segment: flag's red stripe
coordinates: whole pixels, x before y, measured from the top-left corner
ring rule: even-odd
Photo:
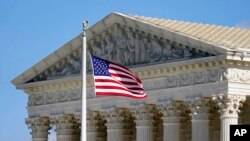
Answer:
[[[129,97],[137,99],[147,98],[147,95],[140,96],[138,95],[135,96],[121,93],[116,93],[110,92],[106,93],[108,92],[96,92],[96,95],[99,96],[122,96]]]
[[[144,91],[142,89],[134,88],[128,88],[130,89],[116,86],[96,86],[96,89],[114,89],[127,91],[135,94],[140,94]]]

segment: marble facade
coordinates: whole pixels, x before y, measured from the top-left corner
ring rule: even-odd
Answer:
[[[250,63],[247,49],[242,51],[207,42],[203,40],[188,36],[169,28],[161,28],[161,23],[155,24],[139,20],[134,16],[116,13],[112,13],[87,30],[87,41],[89,53],[127,66],[142,79],[144,88],[148,94],[148,98],[144,100],[136,100],[120,97],[95,97],[92,77],[90,60],[86,60],[88,64],[87,89],[87,141],[229,141],[229,124],[245,124],[250,123],[249,117],[250,89]],[[23,90],[29,97],[27,107],[29,116],[25,121],[30,128],[33,141],[47,141],[49,130],[54,126],[58,141],[80,141],[81,117],[81,49],[81,35],[78,36],[16,78],[12,82],[17,88]]]

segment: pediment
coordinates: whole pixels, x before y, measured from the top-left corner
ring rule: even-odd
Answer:
[[[212,54],[194,49],[192,46],[188,46],[168,40],[146,32],[142,31],[135,30],[127,26],[122,25],[118,24],[114,24],[106,30],[95,36],[90,40],[88,40],[88,51],[89,53],[110,61],[125,65],[125,66],[132,67],[154,64],[170,62],[189,59],[211,56]],[[80,47],[79,47],[53,65],[48,68],[28,82],[34,82],[48,80],[75,75],[79,75],[81,71],[81,51]],[[91,72],[91,63],[89,58],[87,61],[87,69],[90,74]]]
[[[171,62],[190,59],[212,56],[222,54],[221,49],[216,50],[212,45],[208,45],[207,47],[199,42],[199,46],[196,40],[188,38],[176,33],[169,31],[161,30],[158,28],[149,24],[131,19],[118,14],[110,14],[101,21],[91,27],[87,31],[87,40],[88,52],[105,59],[122,64],[129,67],[134,67],[146,65]],[[82,44],[81,39],[81,35],[79,35],[67,43],[62,47],[16,78],[12,81],[15,85],[33,82],[48,80],[77,75],[79,75],[81,71],[81,50]],[[91,67],[90,58],[87,61],[87,66],[88,72],[91,72]]]

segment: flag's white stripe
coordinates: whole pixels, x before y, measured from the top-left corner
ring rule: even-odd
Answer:
[[[124,75],[134,80],[135,81],[137,81],[135,77],[130,75],[130,74],[125,73],[121,71],[110,69],[109,68],[109,73],[116,74],[120,75],[118,74]]]
[[[129,82],[138,83],[134,81],[133,81],[130,79],[125,80],[125,77],[123,80],[119,79],[116,79],[121,77],[107,76],[94,76],[94,79],[103,79],[110,80],[119,81]],[[127,80],[128,80],[129,81],[127,81]]]
[[[96,80],[96,78],[99,79],[106,79],[120,81],[129,82],[133,82],[138,84],[139,86],[138,81],[135,81],[132,79],[125,78],[113,76],[95,76],[94,76]],[[102,77],[104,78],[99,78]],[[111,79],[112,78],[114,79]]]
[[[120,90],[108,89],[96,89],[95,91],[96,93],[100,92],[101,94],[101,92],[108,93],[108,92],[119,93],[130,95],[138,97],[141,97],[147,95],[145,93],[139,94],[134,94],[130,92],[124,90]]]
[[[129,88],[127,87],[122,86],[124,85],[115,84],[117,83],[105,84],[107,83],[103,84],[105,83],[95,82],[96,84],[96,86],[104,86],[102,87],[109,86],[114,86],[119,88],[108,88],[111,89],[119,89],[120,88],[127,89],[127,91],[135,92],[136,93],[140,93],[144,91],[142,90],[135,90],[131,89],[136,87],[130,87]],[[99,89],[106,89],[104,88],[96,88]],[[141,88],[139,87],[137,87],[137,88]]]

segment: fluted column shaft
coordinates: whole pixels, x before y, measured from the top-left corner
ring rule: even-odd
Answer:
[[[164,123],[164,141],[180,141],[180,132],[181,134],[180,128],[181,124],[179,123]]]
[[[192,141],[209,141],[209,121],[208,119],[205,119],[201,120],[192,120]]]
[[[153,141],[153,121],[151,120],[137,120],[136,123],[136,141]]]
[[[97,121],[92,119],[88,119],[87,124],[87,140],[90,141],[97,141],[97,126],[98,122]]]
[[[221,141],[230,141],[230,125],[237,125],[238,123],[238,115],[233,115],[235,116],[229,116],[231,117],[227,116],[223,117],[222,115],[221,120],[221,128],[222,126],[221,131]]]
[[[97,139],[97,133],[95,132],[88,132],[87,135],[87,140],[90,141],[96,141]]]
[[[181,140],[180,134],[181,136],[181,128],[180,117],[174,116],[166,116],[168,117],[163,117],[164,133],[163,137],[163,141],[181,141],[180,138]]]
[[[216,128],[213,132],[213,135],[212,140],[215,141],[220,141],[220,130],[216,130]]]
[[[185,129],[182,129],[181,127],[180,132],[181,136],[180,137],[180,141],[185,141],[186,137],[185,139]]]
[[[122,123],[118,123],[111,122],[107,123],[107,141],[124,141],[123,134],[123,128]]]
[[[192,100],[190,105],[192,118],[191,123],[192,121],[192,141],[209,141],[209,100],[211,99],[200,97],[198,97]]]
[[[32,135],[32,141],[47,141],[48,139],[48,131],[50,128],[49,118],[41,117],[37,117],[39,118],[27,119],[26,120],[26,124],[29,125],[32,131],[31,133]]]
[[[107,141],[124,141],[123,134],[123,129],[107,129]]]

